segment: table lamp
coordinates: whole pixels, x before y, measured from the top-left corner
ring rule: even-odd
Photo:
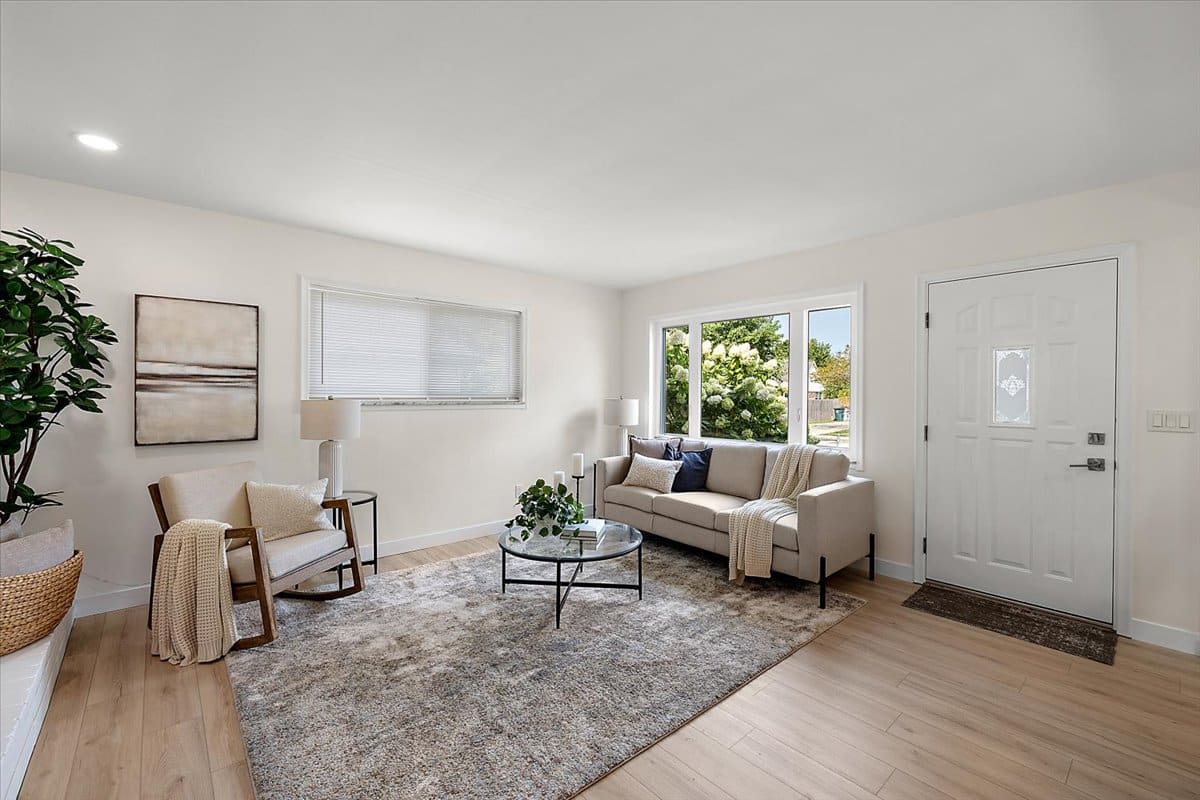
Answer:
[[[628,428],[638,425],[638,410],[639,403],[637,399],[628,399],[622,397],[614,399],[604,399],[603,416],[604,424],[620,428],[622,436],[622,452],[625,452],[628,446]]]
[[[319,449],[319,477],[328,479],[325,498],[339,497],[343,491],[342,440],[359,438],[361,425],[360,400],[328,398],[324,399],[303,400],[301,411],[301,438],[307,440],[323,440]]]

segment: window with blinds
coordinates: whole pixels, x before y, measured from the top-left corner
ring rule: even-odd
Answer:
[[[476,405],[524,403],[524,325],[523,312],[404,297],[312,284],[308,289],[308,350],[306,384],[307,397],[360,398],[366,403],[428,405]]]

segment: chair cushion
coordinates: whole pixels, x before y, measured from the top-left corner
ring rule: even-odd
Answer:
[[[648,513],[652,513],[652,499],[662,493],[643,487],[630,486],[619,484],[607,487],[604,492],[605,503],[610,502],[634,508]]]
[[[713,450],[706,486],[709,491],[750,499],[756,499],[761,496],[767,449],[764,445],[735,443],[713,442],[711,446]]]
[[[302,485],[283,485],[247,482],[246,491],[251,511],[251,525],[262,528],[264,539],[269,541],[288,537],[308,531],[333,529],[333,525],[322,505],[328,479],[324,478]]]
[[[777,521],[773,527],[772,535],[773,545],[792,551],[798,551],[799,546],[798,539],[798,518],[796,514],[790,514]],[[733,509],[717,511],[715,517],[715,527],[718,531],[728,534],[731,514]]]
[[[712,492],[703,491],[666,494],[654,497],[652,503],[653,513],[705,528],[714,528],[715,516],[716,512],[734,509],[740,507],[746,502],[743,498]]]
[[[274,579],[321,558],[346,546],[346,534],[339,530],[314,530],[265,543],[265,554],[270,578]],[[235,584],[255,583],[252,549],[247,545],[228,551],[227,556],[231,581]]]
[[[246,482],[262,479],[254,462],[242,462],[223,466],[163,476],[158,484],[168,522],[172,525],[184,519],[211,519],[227,523],[232,527],[251,527],[251,515],[245,489]]]
[[[632,458],[628,474],[623,482],[625,486],[648,488],[663,493],[670,492],[676,475],[682,466],[682,462],[650,458],[636,453]]]

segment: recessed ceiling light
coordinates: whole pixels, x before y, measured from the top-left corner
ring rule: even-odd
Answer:
[[[92,149],[107,152],[115,151],[119,149],[119,145],[113,140],[102,135],[91,133],[80,133],[75,135],[75,139],[81,144]]]

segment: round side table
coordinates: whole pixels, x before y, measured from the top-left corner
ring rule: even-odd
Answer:
[[[372,558],[361,562],[362,566],[373,566],[373,574],[378,574],[378,515],[377,492],[366,490],[345,490],[337,499],[347,499],[352,507],[370,504],[372,511]],[[344,530],[342,516],[340,509],[333,509],[333,523],[336,528]],[[344,576],[343,572],[345,565],[338,565],[338,577],[339,589],[344,587]]]

